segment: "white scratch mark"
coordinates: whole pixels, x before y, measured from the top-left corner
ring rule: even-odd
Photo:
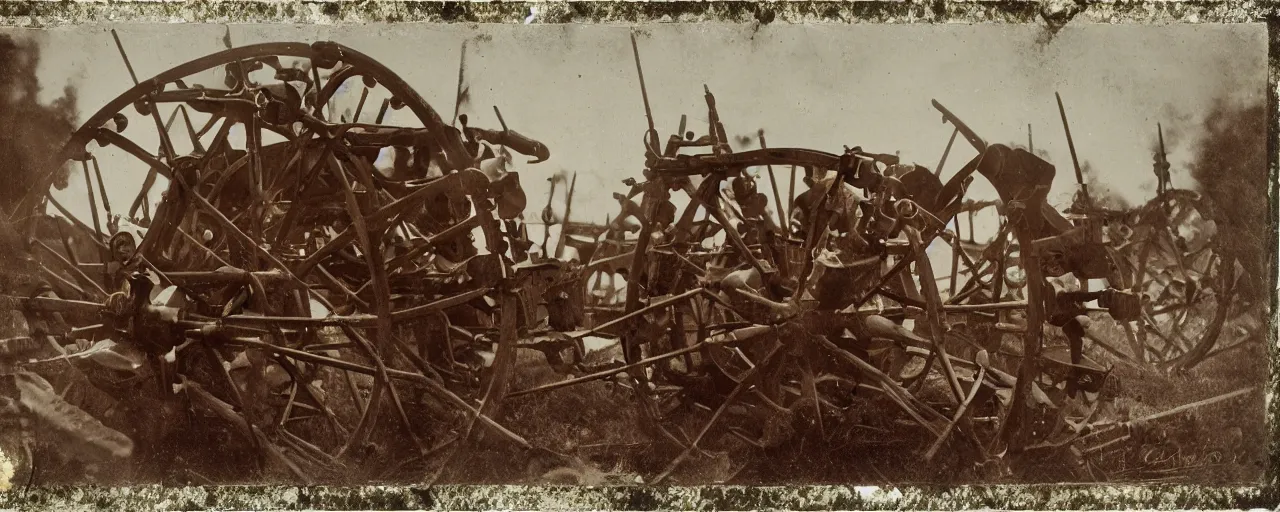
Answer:
[[[8,491],[11,487],[11,481],[15,474],[15,469],[11,460],[0,450],[0,492]]]

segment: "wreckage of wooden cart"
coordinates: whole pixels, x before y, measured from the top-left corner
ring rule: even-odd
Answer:
[[[433,480],[465,462],[464,448],[482,440],[557,460],[575,456],[532,444],[499,422],[504,401],[606,378],[623,386],[644,414],[642,431],[679,454],[644,483],[663,483],[712,436],[727,433],[759,448],[778,447],[805,430],[823,434],[854,398],[870,396],[930,438],[924,460],[945,452],[982,476],[1008,474],[1010,453],[1063,453],[1083,459],[1133,439],[1140,421],[1119,422],[1095,417],[1116,378],[1084,349],[1104,346],[1129,364],[1187,368],[1210,355],[1228,319],[1233,288],[1248,267],[1171,227],[1212,211],[1195,195],[1171,189],[1139,213],[1105,212],[1085,199],[1064,216],[1046,202],[1055,167],[1025,149],[989,143],[938,102],[934,106],[978,154],[944,181],[944,160],[933,171],[856,147],[835,153],[784,147],[733,152],[709,89],[707,134],[680,129],[663,144],[650,117],[643,176],[615,195],[621,209],[605,227],[560,218],[560,242],[538,255],[522,224],[527,201],[517,173],[506,170],[513,151],[546,161],[548,147],[507,128],[470,127],[466,115],[447,122],[401,78],[371,57],[333,42],[263,44],[230,49],[170,69],[137,84],[98,110],[74,133],[40,185],[8,217],[18,254],[9,255],[16,276],[3,297],[10,335],[0,342],[1,406],[19,420],[0,431],[0,447],[19,460],[19,479],[30,476],[31,446],[46,444],[93,463],[136,457],[140,480],[346,482]],[[539,351],[565,381],[513,390],[520,350]],[[1131,329],[1131,357],[1090,332],[1091,319],[1103,313]],[[623,360],[599,365],[588,360],[588,341],[619,339]],[[84,198],[66,202],[57,178],[68,167],[81,177]],[[996,212],[996,233],[975,237],[974,214]],[[989,180],[999,198],[966,198],[973,180]],[[349,114],[332,108],[341,90],[361,96]],[[745,168],[767,168],[773,203]],[[929,257],[934,247],[948,247],[950,266]],[[220,474],[157,474],[199,466]],[[1094,292],[1065,278],[1108,283]],[[790,188],[784,209],[776,167]],[[702,418],[692,437],[677,424]],[[670,199],[673,192],[689,199],[683,211]]]

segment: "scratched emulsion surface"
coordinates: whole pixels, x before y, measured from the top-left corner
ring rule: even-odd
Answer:
[[[1268,421],[1268,437],[1250,440],[1269,455],[1265,480],[1258,485],[1203,487],[1192,485],[1119,485],[952,487],[918,486],[873,488],[832,485],[751,487],[737,486],[682,487],[608,486],[592,488],[513,486],[363,487],[233,487],[25,488],[14,482],[0,497],[0,507],[59,510],[80,508],[141,509],[478,509],[769,509],[914,509],[969,508],[1110,509],[1129,507],[1196,509],[1275,507],[1280,501],[1275,488],[1274,421]],[[755,37],[773,42],[788,40],[785,28],[790,23],[820,23],[819,31],[874,30],[892,40],[892,28],[853,26],[847,24],[892,23],[976,22],[1021,24],[1008,32],[1019,40],[1053,49],[1054,39],[1080,37],[1076,23],[1262,23],[1276,15],[1275,8],[1256,4],[1143,4],[1081,7],[1066,3],[1049,3],[1043,6],[1007,3],[957,4],[940,2],[909,5],[882,3],[844,4],[799,2],[787,5],[726,4],[616,5],[608,3],[467,5],[461,4],[428,5],[246,4],[208,3],[185,6],[168,5],[4,4],[0,9],[9,25],[73,31],[75,23],[94,23],[99,34],[113,22],[209,22],[362,23],[419,21],[455,23],[628,23],[729,21],[743,26],[713,28],[737,45],[752,46]],[[617,204],[607,197],[623,176],[639,175],[643,121],[626,46],[619,46],[619,52],[592,54],[604,71],[599,78],[615,89],[604,101],[626,104],[606,114],[623,116],[635,127],[616,137],[603,126],[592,125],[593,109],[603,109],[598,98],[583,96],[581,112],[559,105],[524,108],[540,121],[516,121],[523,106],[537,103],[537,70],[512,70],[514,65],[494,66],[473,93],[477,104],[503,97],[502,90],[526,80],[520,106],[502,107],[513,127],[536,137],[548,130],[525,127],[547,122],[562,107],[558,121],[581,126],[582,137],[563,136],[551,148],[557,159],[588,160],[611,173],[585,174],[578,184],[585,199],[574,208],[584,220],[601,221]],[[1130,85],[1157,87],[1165,79],[1193,89],[1198,82],[1211,91],[1220,88],[1272,104],[1267,130],[1275,134],[1275,66],[1272,60],[1269,73],[1255,69],[1241,71],[1216,61],[1212,50],[1199,57],[1190,46],[1183,64],[1197,71],[1150,72],[1140,60],[1118,63],[1109,85],[1101,85],[1103,96]],[[1141,143],[1127,154],[1120,139],[1127,130],[1147,130],[1164,111],[1116,121],[1095,133],[1077,127],[1077,137],[1095,141],[1091,163],[1101,169],[1138,168],[1144,171],[1118,173],[1121,178],[1134,180],[1115,186],[1119,201],[1140,202],[1153,191],[1147,134],[1136,139]],[[891,126],[873,135],[887,140],[879,145],[863,142],[871,149],[901,150],[903,159],[931,166],[950,129],[938,123],[928,104],[928,92],[913,103],[898,99],[869,105],[878,120],[903,105],[902,126]],[[761,103],[770,102],[789,112],[795,107],[762,92],[768,87],[785,88],[788,79],[773,68],[756,71],[767,76],[759,79],[726,64],[718,69],[720,80],[731,82],[740,73],[742,82],[715,88],[722,96],[722,116],[738,130],[752,130],[766,122],[767,105],[752,113],[749,83],[763,80],[775,84],[758,88]],[[702,84],[705,79],[692,75],[699,67],[688,61],[667,76],[657,69],[673,60],[646,56],[651,96],[659,110],[659,131],[665,134],[678,114],[697,111],[701,90],[679,91]],[[219,48],[203,48],[219,42],[222,28],[195,29],[179,44],[166,42],[165,32],[178,29],[172,25],[165,28],[139,27],[150,47],[133,54],[134,64],[143,76]],[[113,47],[102,45],[89,49],[95,55],[92,73],[72,65],[58,71],[69,81],[85,82],[87,73],[95,83],[113,83],[76,94],[82,110],[91,111],[127,86]],[[1074,179],[1066,170],[1071,157],[1058,136],[1054,106],[1048,98],[1037,100],[1035,109],[1023,114],[1044,125],[1035,142],[1059,167],[1057,191],[1070,187]],[[456,47],[451,45],[429,61],[410,82],[434,104],[453,95]],[[776,145],[815,146],[834,151],[844,139],[823,131],[823,123],[845,124],[838,114],[827,119],[777,129],[769,135]],[[231,32],[239,44],[278,39],[362,38],[345,27],[304,28],[282,27],[280,31],[293,37],[276,37],[273,28],[239,26]],[[1092,113],[1102,119],[1113,102],[1125,102],[1124,108],[1150,101],[1154,111],[1166,104],[1158,94],[1122,96],[1089,103],[1089,86],[1058,77],[1072,91],[1063,91],[1073,109],[1101,109]],[[875,73],[888,85],[873,90],[881,100],[890,94],[883,91],[920,88],[909,83],[894,88],[894,81],[911,82],[913,74],[909,66],[899,71],[884,58]],[[974,51],[984,38],[981,27],[966,27],[955,41],[966,59],[983,59],[986,52]],[[913,132],[916,117],[932,118],[920,147],[904,147],[896,141]],[[1190,146],[1174,147],[1168,156],[1175,169],[1184,169],[1198,157]],[[1000,125],[1018,116],[985,111],[977,115],[988,132],[1009,127]],[[1274,51],[1276,38],[1274,24],[1267,39],[1237,35],[1224,39],[1234,44],[1263,44]],[[1051,84],[1028,83],[1024,86],[1002,84],[1005,90],[1053,94]],[[743,51],[702,49],[715,62],[734,61]],[[957,90],[969,107],[1000,99]],[[1271,145],[1267,155],[1270,170],[1266,187],[1275,190],[1275,146]],[[923,57],[913,65],[927,66],[946,61],[945,48],[936,49],[942,56]],[[1206,110],[1212,91],[1197,99],[1201,104],[1182,105],[1187,113]],[[993,43],[991,53],[1019,54],[1023,49]],[[801,82],[820,80],[807,68],[789,79]],[[0,460],[0,477],[13,470],[7,457]],[[541,185],[543,176],[529,170],[527,182]],[[1265,246],[1273,260],[1275,235],[1272,230]],[[190,57],[162,57],[170,50],[191,52]],[[833,62],[832,68],[853,70],[857,63]],[[1071,202],[1070,193],[1049,199],[1059,205]],[[1175,170],[1174,180],[1193,180],[1191,173]],[[1190,45],[1215,45],[1214,37],[1203,37]],[[865,52],[896,52],[891,43]],[[419,26],[398,26],[392,31],[432,30]],[[1274,360],[1276,343],[1271,337],[1266,353]],[[822,48],[834,61],[841,53],[838,49]],[[1266,387],[1269,399],[1277,381],[1273,375]],[[390,66],[400,74],[413,61]],[[1263,50],[1255,48],[1250,52],[1261,65]],[[1273,277],[1266,278],[1264,289],[1276,290]],[[809,44],[821,44],[821,36],[807,35]],[[40,93],[56,99],[56,86]],[[365,40],[378,44],[378,35],[364,34]],[[669,43],[663,51],[677,52],[679,44]],[[1267,210],[1275,217],[1274,192]],[[123,36],[128,40],[128,25],[117,26]],[[536,36],[525,40],[527,46],[537,45]],[[1268,401],[1269,416],[1274,416],[1275,406]],[[1158,35],[1144,44],[1160,44]],[[426,72],[440,62],[439,73]],[[681,97],[679,104],[671,105],[671,96]],[[1020,136],[1021,124],[1009,126]],[[393,58],[406,58],[413,54],[401,52]],[[67,204],[74,211],[87,205]],[[1133,67],[1132,73],[1123,73],[1125,64]],[[707,37],[698,44],[715,45]],[[719,91],[737,89],[738,96]],[[567,166],[591,165],[566,161]],[[1088,67],[1084,58],[1074,65]],[[529,211],[539,210],[531,199]],[[541,57],[554,67],[554,58]],[[501,56],[519,61],[520,55]],[[1263,404],[1256,394],[1253,403]]]

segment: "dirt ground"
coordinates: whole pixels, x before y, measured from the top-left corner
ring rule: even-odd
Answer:
[[[936,484],[1092,481],[1185,483],[1222,485],[1256,483],[1263,477],[1267,446],[1262,392],[1256,392],[1235,400],[1214,404],[1161,422],[1142,438],[1090,458],[1082,469],[1053,456],[1016,461],[1013,475],[998,477],[966,463],[962,443],[950,440],[932,461],[923,461],[933,437],[910,422],[890,401],[876,396],[856,397],[839,420],[826,419],[822,426],[802,422],[788,441],[769,448],[755,447],[723,428],[712,429],[700,446],[704,451],[687,459],[671,477],[672,484],[887,484],[932,483]],[[612,381],[600,381],[509,399],[501,421],[536,445],[576,457],[580,462],[548,466],[532,463],[523,469],[525,480],[581,484],[640,483],[661,471],[680,452],[673,444],[642,433],[647,429],[632,391]],[[1134,419],[1251,386],[1259,388],[1267,381],[1266,349],[1260,342],[1212,359],[1185,375],[1167,375],[1116,364],[1114,396],[1104,399],[1100,412],[1119,420]],[[512,389],[523,389],[564,379],[547,368],[537,353],[521,353],[521,369]],[[710,416],[709,410],[686,415],[669,427],[687,437],[694,436]],[[1107,355],[1098,351],[1090,354],[1108,364]],[[480,481],[498,483],[477,473]]]

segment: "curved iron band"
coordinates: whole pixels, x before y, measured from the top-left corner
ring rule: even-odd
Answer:
[[[945,211],[960,201],[966,181],[975,173],[979,173],[990,181],[1006,204],[1011,201],[1023,201],[1041,210],[1041,214],[1029,216],[1028,221],[1037,238],[1058,235],[1072,227],[1064,217],[1047,203],[1046,197],[1055,173],[1051,164],[1025,151],[998,144],[987,145],[978,138],[975,147],[983,147],[979,156],[969,162],[940,189],[935,203],[939,211]],[[722,155],[709,154],[654,158],[648,167],[659,174],[671,176],[687,176],[716,171],[768,165],[807,167],[822,169],[839,169],[840,156],[816,150],[793,148],[769,148]]]
[[[472,127],[465,127],[467,135],[493,144],[504,145],[522,154],[536,157],[531,163],[540,163],[550,158],[550,151],[543,143],[511,130],[498,131]],[[353,78],[371,76],[394,94],[401,88],[410,91],[407,84],[400,82],[387,83],[355,66],[346,65],[332,74],[322,89],[318,92],[316,103],[320,105],[326,104],[329,100],[344,83]],[[446,127],[442,130],[435,128],[413,129],[403,129],[413,134],[411,139],[401,138],[398,143],[385,145],[420,145],[425,138],[441,139],[450,138],[453,133],[462,134],[452,127]],[[378,134],[370,134],[370,139],[377,139]],[[354,134],[347,134],[348,138]]]
[[[456,187],[466,194],[480,193],[488,183],[488,179],[473,169],[451,174],[413,189],[410,193],[371,213],[367,219],[372,223],[384,223],[398,215],[407,207]],[[155,169],[160,176],[173,181],[173,171],[168,165],[146,151],[131,140],[109,130],[99,130],[99,135],[105,141],[122,149]],[[321,250],[313,254],[295,269],[295,275],[305,277],[323,258],[339,248],[355,240],[355,232],[349,229],[344,231]],[[150,239],[153,231],[149,231],[144,244]]]
[[[388,68],[370,57],[340,44],[326,42],[313,45],[302,43],[266,43],[225,50],[178,65],[138,84],[108,103],[87,120],[71,137],[60,152],[57,161],[61,164],[83,153],[85,145],[97,135],[98,129],[116,114],[132,104],[136,99],[154,91],[162,85],[229,62],[273,56],[282,56],[315,59],[333,50],[337,51],[342,62],[368,68],[380,82],[401,87],[406,96],[402,100],[415,113],[428,129],[434,128],[437,133],[447,133],[442,119],[417,92]],[[458,170],[470,167],[472,162],[460,138],[442,136],[440,142],[448,164]],[[13,214],[35,208],[34,199],[40,194],[29,194],[18,205]],[[56,173],[50,172],[41,178],[34,190],[46,191],[51,185]]]
[[[405,102],[424,124],[423,130],[445,151],[446,160],[454,171],[476,166],[475,158],[464,147],[461,137],[461,132],[451,126],[446,126],[441,118],[417,93],[410,85],[389,69],[370,58],[348,48],[332,43],[324,44],[334,44],[340,48],[344,56],[343,60],[344,66],[330,75],[329,79],[317,94],[317,105],[325,105],[342,85],[352,78],[361,77],[371,77],[398,98]],[[349,53],[356,55],[366,60],[348,59],[344,57]]]
[[[366,75],[360,69],[354,66],[344,63],[343,67],[332,73],[329,78],[324,87],[318,91],[316,101],[316,105],[324,105],[346,81],[354,77]]]

